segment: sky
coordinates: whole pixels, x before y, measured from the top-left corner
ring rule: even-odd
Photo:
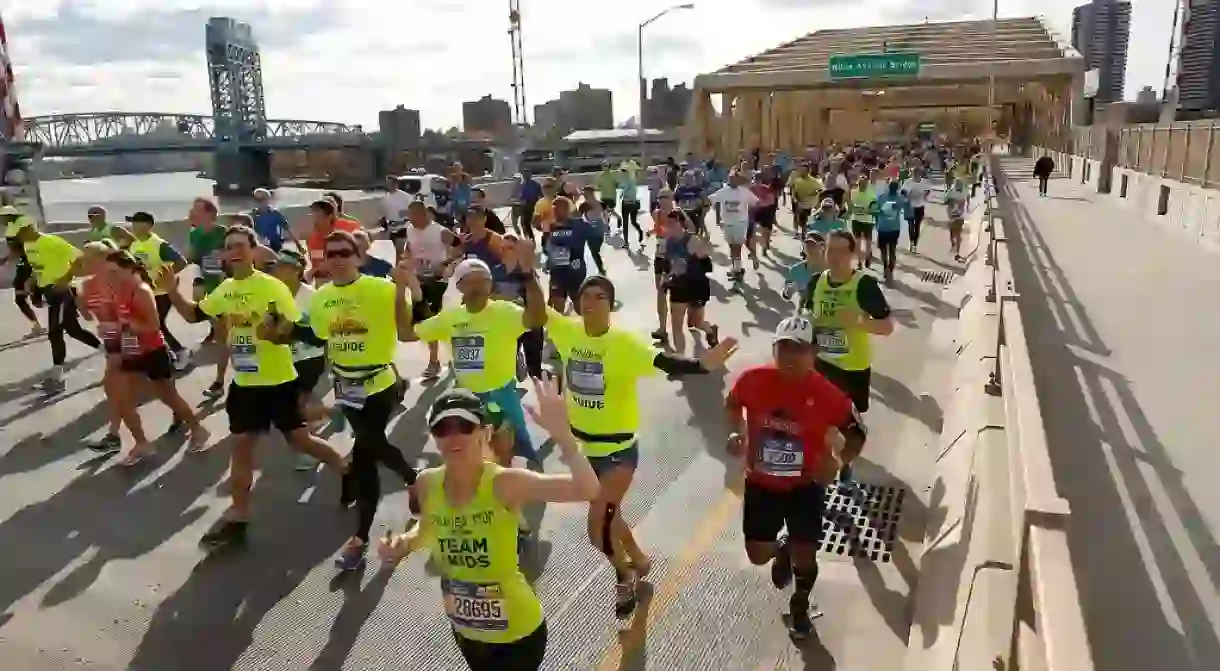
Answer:
[[[376,128],[378,111],[401,105],[420,110],[424,128],[461,126],[461,103],[488,94],[511,102],[512,63],[506,0],[0,0],[23,115],[117,111],[209,114],[210,107],[203,30],[209,16],[230,16],[251,24],[260,43],[267,114],[270,118],[348,122]],[[991,17],[992,2],[979,0],[696,0],[694,9],[676,11],[651,24],[644,32],[644,76],[667,77],[674,85],[819,29]],[[624,121],[637,113],[636,25],[667,6],[667,0],[616,0],[612,3],[563,0],[521,0],[527,103],[530,108],[582,83],[613,90],[615,120]],[[1129,99],[1145,84],[1161,90],[1175,0],[1134,0],[1126,89]],[[1050,0],[1000,0],[1000,16],[1043,15],[1067,39],[1073,3]]]

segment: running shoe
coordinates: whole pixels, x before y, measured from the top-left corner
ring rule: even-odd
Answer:
[[[41,384],[41,388],[44,394],[49,395],[53,395],[61,393],[65,390],[66,385],[62,378],[57,376],[45,378]]]
[[[773,586],[777,589],[785,589],[790,585],[793,579],[793,572],[788,533],[782,533],[778,539],[778,547],[772,560],[770,569]]]
[[[365,565],[366,561],[365,548],[365,544],[361,543],[357,543],[349,541],[340,552],[334,561],[335,567],[341,571],[348,572],[357,570]]]
[[[628,579],[616,585],[615,596],[615,613],[617,618],[625,618],[631,615],[635,610],[638,604],[637,595],[637,585],[634,578],[628,578]]]
[[[200,538],[200,544],[209,549],[217,549],[225,547],[231,547],[244,546],[247,540],[247,522],[227,519],[222,518],[207,532]]]
[[[190,367],[192,363],[192,358],[190,352],[184,349],[173,352],[173,357],[174,367],[176,371],[180,372],[184,371]]]
[[[797,640],[802,640],[808,637],[813,631],[813,626],[808,595],[794,593],[790,598],[790,631],[793,638]]]
[[[224,396],[225,392],[225,385],[223,380],[216,380],[208,388],[203,391],[203,396],[210,400],[218,399]]]
[[[86,448],[94,452],[105,454],[112,454],[121,450],[121,440],[116,434],[108,434],[97,440],[84,442]]]

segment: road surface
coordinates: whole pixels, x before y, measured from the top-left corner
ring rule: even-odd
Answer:
[[[159,457],[130,472],[83,449],[81,439],[99,435],[106,421],[99,381],[103,360],[70,340],[66,393],[45,403],[35,386],[50,361],[46,339],[22,340],[25,328],[7,292],[0,294],[0,523],[3,568],[0,572],[0,656],[6,669],[88,669],[148,671],[464,669],[440,607],[437,580],[420,554],[390,573],[380,571],[375,557],[362,574],[337,577],[331,560],[349,533],[351,512],[339,511],[333,473],[298,473],[278,436],[264,442],[248,551],[206,560],[196,541],[225,508],[226,453],[223,444],[202,455],[186,454],[180,438],[159,439]],[[584,505],[554,505],[529,512],[539,537],[528,567],[549,618],[548,669],[887,669],[901,664],[926,515],[924,491],[932,465],[924,447],[941,428],[939,405],[923,391],[924,364],[933,322],[949,313],[939,291],[959,266],[947,261],[944,224],[927,225],[922,257],[901,252],[897,283],[888,293],[902,327],[877,348],[870,445],[856,475],[873,495],[871,510],[852,509],[859,533],[896,534],[895,543],[877,542],[867,560],[825,552],[815,598],[827,615],[816,621],[817,635],[797,649],[781,623],[788,596],[772,589],[767,570],[750,566],[742,549],[739,465],[725,455],[722,399],[735,371],[768,357],[771,331],[789,309],[777,294],[782,285],[775,260],[766,260],[761,273],[748,272],[744,296],[727,293],[720,255],[709,316],[744,344],[727,373],[677,382],[650,378],[641,388],[644,422],[640,471],[623,510],[656,563],[637,615],[621,625],[612,616],[612,571],[585,539]],[[614,322],[645,333],[655,328],[650,253],[604,252],[623,304]],[[422,417],[440,388],[413,384],[391,437],[421,467],[439,462]],[[374,533],[405,524],[407,498],[394,477],[385,476],[386,497]],[[397,363],[404,375],[418,375],[426,359],[422,345],[400,345]],[[201,366],[180,381],[185,398],[196,404],[214,372]],[[152,403],[143,409],[150,436],[163,432],[170,420],[166,409]],[[794,264],[799,248],[786,228],[776,236],[776,260]],[[225,436],[224,407],[203,405],[214,435]],[[196,344],[205,329],[175,321],[172,328]],[[843,548],[844,528],[829,522],[828,546]],[[347,433],[330,436],[344,450],[351,445]],[[546,469],[561,469],[556,453],[548,454]],[[944,222],[943,210],[933,205],[931,215]]]

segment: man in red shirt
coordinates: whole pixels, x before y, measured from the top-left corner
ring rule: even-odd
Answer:
[[[326,237],[336,230],[351,232],[360,231],[360,226],[357,222],[343,217],[332,199],[324,198],[310,204],[310,213],[312,221],[312,230],[306,239],[311,267],[307,274],[307,278],[320,284],[329,279],[329,274],[326,268],[325,255]]]
[[[725,402],[730,430],[728,452],[745,456],[746,479],[743,506],[743,530],[746,552],[753,565],[771,564],[772,581],[777,589],[785,589],[795,576],[795,590],[790,600],[791,632],[802,639],[812,631],[809,597],[818,573],[816,557],[821,540],[825,487],[834,480],[840,457],[852,458],[860,452],[866,439],[866,430],[848,397],[814,370],[816,354],[813,323],[803,315],[782,320],[774,337],[773,362],[746,369],[735,382]]]

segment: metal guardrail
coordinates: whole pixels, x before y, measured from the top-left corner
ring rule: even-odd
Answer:
[[[1011,620],[1011,647],[1009,660],[994,660],[994,669],[1045,669],[1049,671],[1091,671],[1094,667],[1066,534],[1072,513],[1067,501],[1059,494],[1056,486],[1019,304],[1019,295],[1013,279],[1004,220],[999,217],[994,180],[987,179],[988,210],[985,216],[987,243],[986,261],[990,275],[987,302],[999,304],[995,367],[986,391],[1003,399],[1010,474],[1013,536],[1018,557],[1016,607]],[[997,165],[993,157],[992,175]]]

